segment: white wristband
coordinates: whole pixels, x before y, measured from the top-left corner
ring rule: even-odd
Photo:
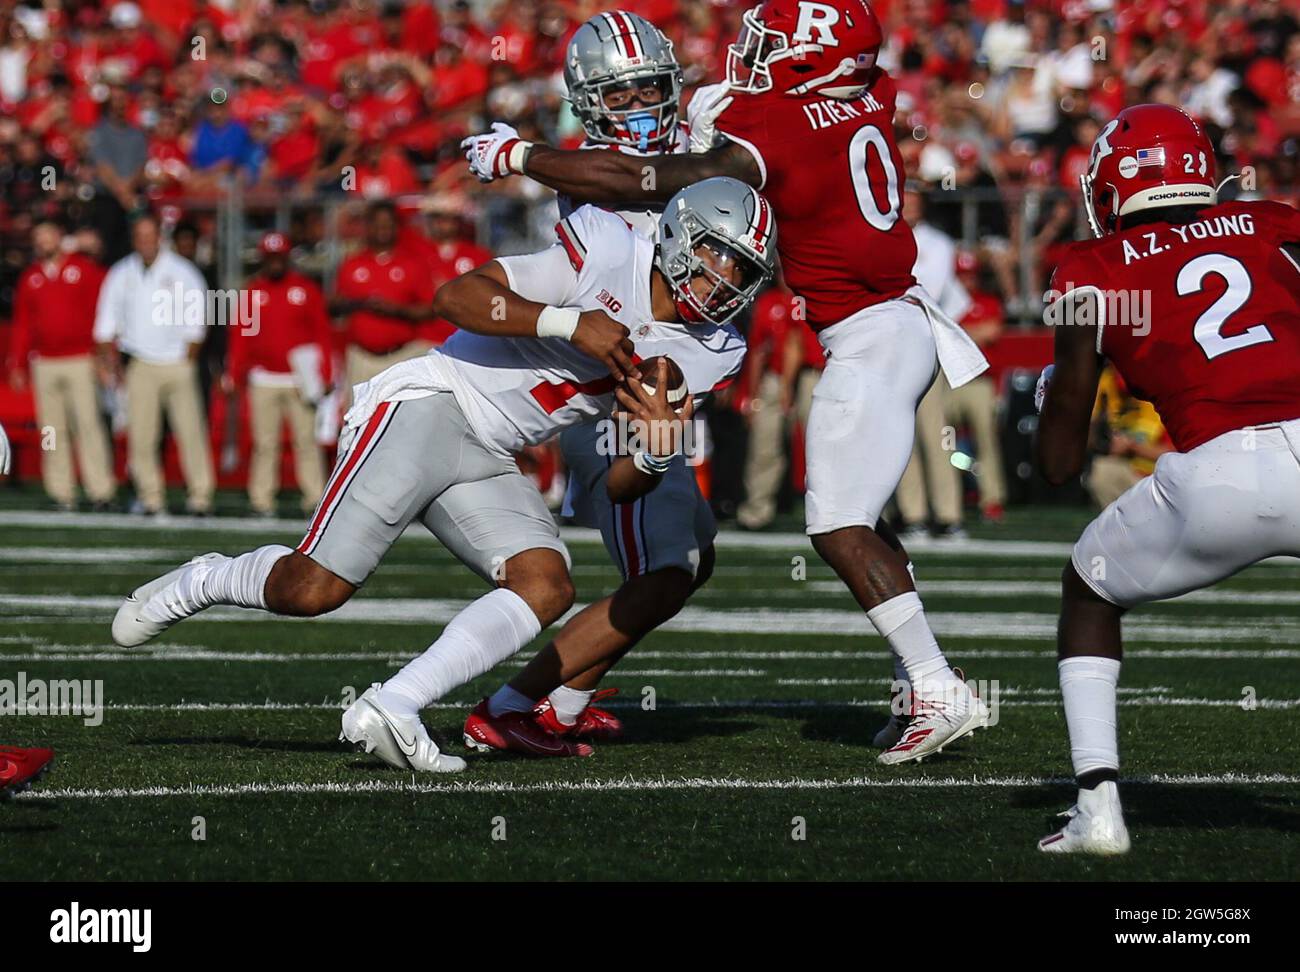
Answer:
[[[661,475],[667,472],[675,456],[660,457],[651,455],[642,451],[637,451],[632,457],[633,465],[645,475]]]
[[[510,171],[516,174],[523,175],[527,160],[533,146],[532,142],[520,140],[511,148],[507,157],[507,166]]]
[[[569,341],[577,328],[581,312],[578,308],[558,307],[547,305],[539,314],[536,323],[536,332],[539,338],[558,337]]]

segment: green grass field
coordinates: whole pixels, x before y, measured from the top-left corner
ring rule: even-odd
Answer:
[[[188,621],[145,649],[125,652],[111,645],[107,624],[123,594],[195,553],[299,540],[300,525],[221,519],[150,524],[125,517],[64,516],[12,509],[0,513],[0,680],[102,679],[106,712],[95,727],[75,715],[3,716],[0,743],[55,746],[57,765],[39,787],[0,807],[0,855],[0,878],[107,879],[691,879],[1262,880],[1294,878],[1300,867],[1300,775],[1296,771],[1295,729],[1300,696],[1300,564],[1264,564],[1208,592],[1139,612],[1127,623],[1128,656],[1122,676],[1121,741],[1132,854],[1116,861],[1045,859],[1033,845],[1073,797],[1054,657],[1057,578],[1086,512],[1021,512],[967,544],[916,550],[921,591],[941,642],[972,679],[998,682],[998,724],[922,765],[879,767],[869,739],[885,717],[890,667],[883,644],[798,533],[721,536],[716,577],[673,624],[648,638],[611,677],[629,734],[585,761],[474,757],[460,778],[412,779],[336,743],[343,694],[382,679],[428,645],[457,607],[482,591],[480,583],[428,537],[405,536],[361,595],[330,618],[296,622],[227,609]],[[526,653],[426,712],[429,727],[461,754],[460,725],[469,707],[525,659]],[[569,534],[580,602],[610,590],[618,578],[591,534]]]

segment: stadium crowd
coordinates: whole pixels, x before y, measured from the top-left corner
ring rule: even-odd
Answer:
[[[480,187],[467,178],[458,140],[494,120],[508,121],[526,138],[575,146],[583,131],[564,103],[560,69],[567,40],[591,14],[617,6],[645,15],[673,38],[688,86],[719,79],[747,0],[517,0],[513,2],[337,0],[125,0],[116,3],[0,0],[0,347],[10,398],[38,394],[34,428],[71,429],[87,500],[108,505],[128,450],[138,509],[162,509],[156,458],[164,413],[177,440],[193,512],[210,510],[212,483],[238,469],[257,513],[273,510],[282,419],[299,454],[293,475],[311,506],[321,475],[310,417],[282,393],[304,373],[280,345],[250,353],[231,329],[208,327],[152,364],[189,367],[184,376],[141,378],[152,353],[96,317],[89,291],[117,261],[141,252],[139,217],[148,214],[167,251],[215,284],[222,231],[215,204],[236,190],[246,202],[357,200],[358,217],[342,223],[347,254],[331,254],[323,212],[306,207],[286,232],[239,241],[248,264],[239,285],[269,296],[319,348],[314,408],[331,386],[357,381],[445,339],[449,327],[432,313],[431,294],[440,282],[518,244],[521,220],[549,226],[550,194],[522,178]],[[921,444],[898,501],[904,526],[959,533],[963,490],[951,444],[935,445],[951,426],[968,429],[982,513],[997,520],[1007,497],[996,416],[1006,396],[997,349],[1016,324],[1032,329],[1057,247],[1082,232],[1077,182],[1100,126],[1126,104],[1153,101],[1183,106],[1207,124],[1223,172],[1243,174],[1232,193],[1300,202],[1300,2],[1290,0],[873,0],[887,37],[881,63],[899,80],[898,137],[911,175],[909,221],[925,225],[945,257],[926,286],[954,291],[953,305],[995,364],[993,379],[955,399],[939,382],[919,416]],[[753,350],[743,386],[713,409],[744,418],[714,421],[715,444],[743,469],[744,488],[718,487],[721,509],[752,529],[771,523],[780,493],[799,483],[797,438],[819,349],[788,326],[785,295],[777,289],[756,307],[749,329]],[[61,507],[77,502],[70,453],[45,462],[45,489]],[[69,293],[53,303],[34,292],[57,258]],[[95,431],[102,410],[129,443],[114,456]],[[1121,434],[1098,443],[1108,453],[1133,441]],[[96,385],[120,391],[96,398]]]

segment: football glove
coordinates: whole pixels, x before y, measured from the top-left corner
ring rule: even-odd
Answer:
[[[523,174],[523,168],[532,146],[531,142],[520,139],[517,130],[504,123],[496,122],[491,125],[491,132],[470,136],[462,140],[460,144],[473,174],[484,184],[511,174]]]
[[[733,97],[726,94],[730,88],[725,81],[715,84],[703,86],[696,89],[687,107],[687,121],[689,129],[689,151],[693,153],[702,153],[716,147],[722,141],[716,132],[715,123],[717,118],[733,102]]]
[[[1040,413],[1043,406],[1048,388],[1051,382],[1054,369],[1054,364],[1049,364],[1044,368],[1037,381],[1034,396],[1034,403],[1036,411]]]

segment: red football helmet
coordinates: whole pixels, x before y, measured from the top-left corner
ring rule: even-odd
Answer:
[[[1087,171],[1080,178],[1084,204],[1092,231],[1098,237],[1116,230],[1119,217],[1153,207],[1180,205],[1212,205],[1217,202],[1216,163],[1212,144],[1199,123],[1181,109],[1161,104],[1145,104],[1124,109],[1100,131],[1091,149]]]
[[[774,89],[798,97],[811,94],[843,99],[855,98],[870,84],[883,38],[880,24],[865,0],[768,0],[743,14],[741,31],[735,43],[728,48],[727,73],[730,88],[754,94]]]

